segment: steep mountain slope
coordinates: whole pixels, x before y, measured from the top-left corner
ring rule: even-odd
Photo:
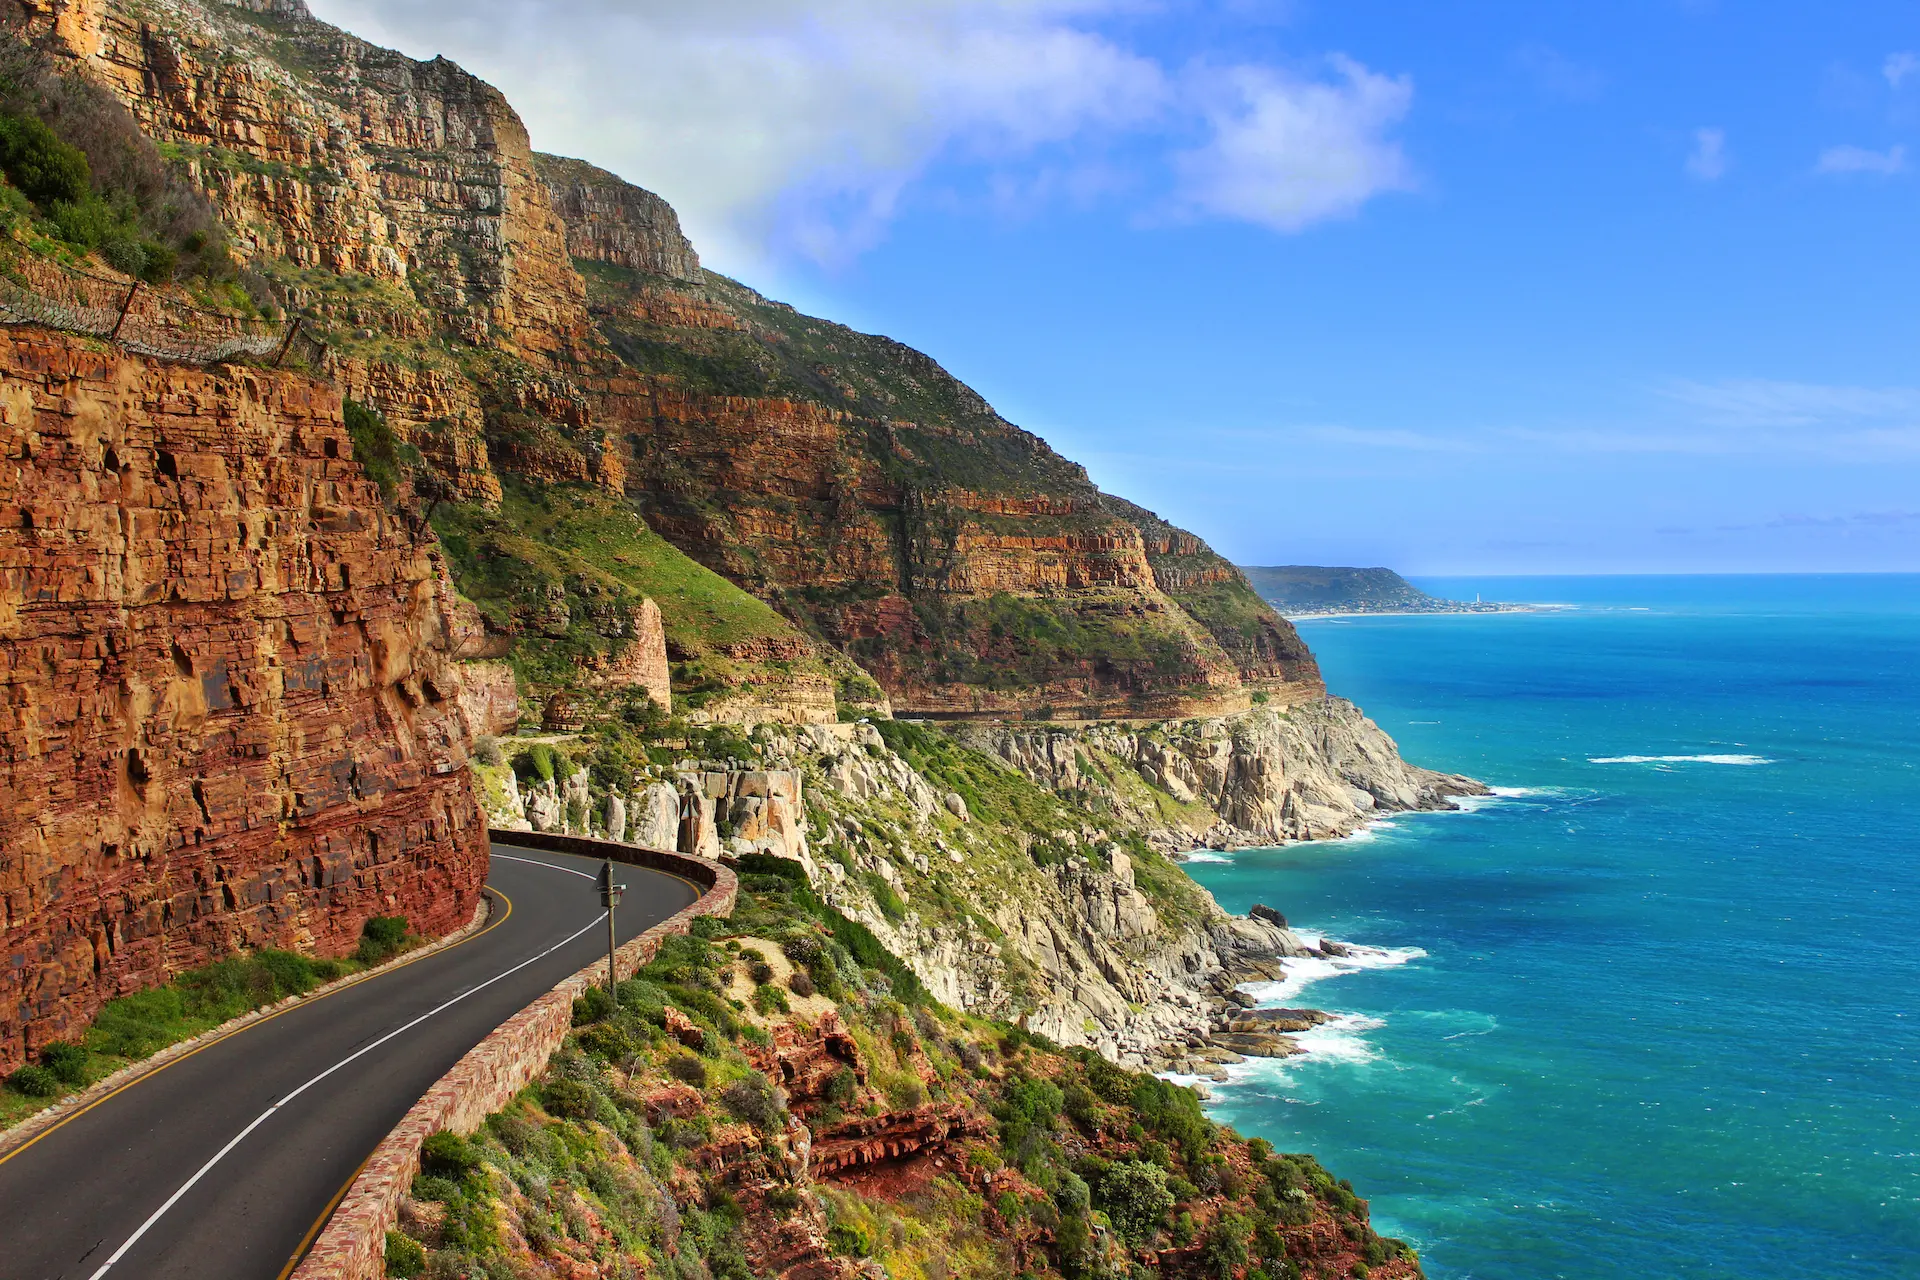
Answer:
[[[715,694],[716,714],[808,720],[831,716],[830,698],[879,707],[882,695],[840,656],[852,655],[903,710],[935,715],[1159,716],[1244,711],[1256,690],[1285,704],[1319,695],[1319,675],[1303,645],[1200,541],[1096,490],[1082,470],[1011,424],[920,352],[796,313],[702,268],[664,201],[587,165],[533,154],[524,128],[499,93],[441,58],[421,64],[314,21],[300,0],[8,0],[20,26],[108,85],[207,190],[253,262],[326,337],[349,395],[376,408],[424,461],[416,481],[437,515],[491,531],[453,556],[462,588],[495,600],[488,614],[529,682],[558,682],[570,665],[540,661],[544,635],[557,627],[585,645],[625,565],[589,539],[562,548],[572,564],[513,582],[483,582],[486,551],[521,534],[508,489],[627,509],[676,547],[776,608],[745,646],[716,654],[688,629],[670,633],[682,685]]]

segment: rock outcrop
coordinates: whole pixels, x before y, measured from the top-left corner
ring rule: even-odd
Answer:
[[[1455,796],[1486,794],[1486,787],[1472,779],[1419,768],[1402,759],[1394,742],[1348,700],[1327,697],[1316,704],[1134,729],[1122,726],[1059,727],[965,726],[955,730],[962,740],[1007,762],[1038,783],[1062,795],[1096,793],[1139,825],[1160,848],[1174,853],[1201,845],[1231,848],[1343,836],[1388,813],[1452,808]],[[1180,818],[1168,821],[1168,806],[1155,802],[1152,791],[1171,797]]]
[[[547,182],[555,207],[567,226],[567,251],[576,261],[603,263],[635,272],[677,280],[698,281],[702,275],[698,256],[681,230],[676,212],[666,201],[586,162],[547,155],[536,156],[537,169]]]
[[[433,543],[391,512],[353,458],[337,391],[302,377],[247,369],[203,371],[148,363],[40,331],[0,329],[0,902],[4,901],[6,961],[0,968],[0,1065],[82,1026],[100,1003],[242,947],[281,946],[335,955],[352,948],[368,915],[403,914],[421,933],[445,932],[472,916],[486,864],[485,828],[469,783],[460,681],[450,657],[453,602]]]

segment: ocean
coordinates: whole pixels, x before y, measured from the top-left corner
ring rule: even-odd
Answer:
[[[1568,604],[1552,613],[1319,619],[1300,624],[1335,692],[1359,702],[1416,763],[1479,777],[1499,793],[1459,813],[1396,816],[1349,840],[1238,852],[1188,869],[1232,911],[1266,902],[1303,930],[1375,947],[1361,965],[1300,964],[1265,1002],[1318,1006],[1342,1018],[1307,1035],[1307,1057],[1250,1063],[1214,1090],[1213,1115],[1286,1150],[1309,1150],[1371,1202],[1377,1228],[1413,1242],[1433,1280],[1920,1277],[1920,575],[1421,580],[1435,594]]]

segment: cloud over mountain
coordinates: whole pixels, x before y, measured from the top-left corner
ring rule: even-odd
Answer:
[[[1412,84],[1337,56],[1304,72],[1229,58],[1176,63],[1130,42],[1139,0],[827,0],[801,7],[769,0],[707,0],[696,6],[653,0],[315,0],[315,13],[422,58],[441,52],[502,87],[526,117],[540,147],[578,153],[672,199],[697,239],[721,261],[774,248],[829,261],[858,253],[882,234],[915,183],[937,162],[958,166],[986,191],[1076,186],[1043,175],[1125,169],[1129,180],[1077,184],[1107,199],[1124,190],[1147,214],[1173,207],[1188,215],[1245,220],[1285,232],[1351,213],[1377,194],[1410,186],[1410,166],[1390,134],[1410,109]]]

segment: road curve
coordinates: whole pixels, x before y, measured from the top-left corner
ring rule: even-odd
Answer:
[[[605,951],[606,933],[592,877],[597,860],[494,843],[488,886],[495,906],[487,928],[457,945],[267,1018],[155,1071],[0,1159],[0,1280],[281,1280],[368,1155],[430,1086],[494,1028]],[[623,865],[620,879],[630,887],[616,915],[622,942],[693,904],[702,890],[664,873]]]

